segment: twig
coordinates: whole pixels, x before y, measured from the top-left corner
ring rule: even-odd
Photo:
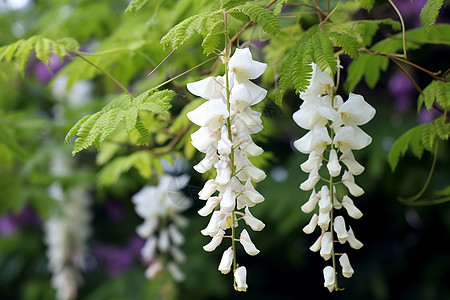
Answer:
[[[164,62],[168,60],[173,53],[174,53],[177,48],[175,48],[165,57],[167,58],[162,59],[164,60],[160,62],[147,76],[149,76],[155,72]]]
[[[402,30],[402,34],[403,52],[403,58],[407,59],[406,48],[406,33],[404,21],[402,16],[400,12],[392,0],[388,0],[391,5],[394,9],[399,17],[399,18],[401,22]]]

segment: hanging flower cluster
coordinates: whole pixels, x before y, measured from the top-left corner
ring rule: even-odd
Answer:
[[[251,106],[257,104],[265,98],[267,91],[249,80],[258,78],[265,70],[268,65],[253,60],[249,49],[237,49],[231,59],[227,53],[223,56],[226,72],[225,76],[209,77],[187,85],[188,90],[193,94],[207,100],[206,102],[187,114],[188,118],[201,128],[191,135],[193,146],[201,152],[206,153],[205,158],[193,167],[200,173],[205,173],[214,167],[217,174],[215,178],[207,181],[199,194],[199,198],[206,201],[205,206],[197,212],[203,217],[213,213],[206,228],[201,231],[202,235],[209,236],[213,239],[203,247],[205,251],[213,251],[221,244],[223,237],[231,238],[231,245],[223,254],[218,270],[224,274],[229,273],[233,268],[234,278],[234,288],[239,291],[246,291],[246,269],[243,265],[238,267],[236,260],[236,242],[240,242],[246,252],[250,255],[255,255],[260,252],[252,242],[246,229],[241,230],[240,237],[237,236],[236,228],[239,220],[243,219],[246,224],[255,231],[263,230],[265,224],[253,216],[249,209],[264,200],[263,196],[254,189],[252,182],[260,182],[266,177],[265,173],[250,162],[248,157],[256,156],[263,153],[263,149],[255,144],[250,136],[262,130],[261,113],[252,110]],[[231,235],[226,235],[226,231],[231,228]]]
[[[337,199],[335,186],[341,183],[345,185],[351,195],[357,197],[363,194],[364,190],[355,183],[354,175],[359,175],[364,171],[364,167],[355,160],[352,150],[359,150],[369,145],[372,141],[371,137],[358,127],[365,124],[375,116],[375,109],[367,103],[361,95],[350,93],[348,100],[344,102],[341,96],[333,94],[334,88],[334,83],[329,73],[323,72],[313,63],[313,71],[310,85],[306,91],[300,94],[300,98],[304,100],[298,111],[294,113],[293,119],[301,127],[310,131],[294,143],[295,148],[301,152],[309,155],[308,159],[300,166],[303,172],[310,174],[307,179],[299,186],[304,191],[313,190],[309,199],[301,208],[304,213],[312,213],[318,204],[318,214],[314,213],[309,223],[302,230],[309,235],[319,226],[321,232],[320,236],[310,249],[315,252],[320,251],[320,255],[326,260],[332,259],[332,265],[324,268],[323,273],[325,281],[324,285],[329,291],[338,290],[336,265],[335,256],[340,255],[339,262],[342,268],[343,277],[349,278],[354,274],[347,253],[336,254],[334,245],[338,242],[343,245],[347,241],[353,249],[360,249],[363,245],[355,236],[351,227],[347,228],[343,215],[336,216],[334,211],[344,207],[350,217],[357,219],[362,218],[362,213],[354,204],[348,194],[341,199]],[[327,179],[319,174],[323,161],[326,161],[326,167]],[[316,193],[316,186],[321,179],[326,182]],[[342,174],[341,181],[335,179]],[[342,173],[342,165],[346,169]]]
[[[61,211],[53,213],[49,219],[44,224],[45,235],[44,240],[47,245],[47,256],[49,261],[48,265],[53,275],[51,282],[56,290],[56,298],[59,300],[70,300],[75,299],[77,295],[78,287],[81,283],[82,279],[80,272],[85,266],[86,243],[90,234],[89,223],[90,219],[89,208],[89,198],[84,188],[80,187],[72,188],[66,193],[62,188],[60,182],[54,182],[49,188],[49,195],[60,203]]]
[[[179,282],[185,280],[185,275],[180,269],[178,264],[186,262],[186,256],[179,247],[184,243],[185,239],[178,228],[183,228],[187,226],[188,220],[180,214],[184,210],[189,207],[189,199],[179,190],[186,186],[189,180],[188,175],[183,175],[175,177],[169,175],[165,175],[160,178],[158,186],[144,186],[140,191],[133,195],[132,200],[135,205],[136,213],[146,221],[136,228],[137,234],[147,241],[141,250],[141,254],[144,260],[148,262],[149,266],[145,273],[146,277],[150,279],[156,276],[166,268],[172,276],[174,280]]]

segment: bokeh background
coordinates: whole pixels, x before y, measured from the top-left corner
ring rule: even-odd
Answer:
[[[90,202],[91,228],[82,285],[77,300],[112,299],[322,299],[450,299],[450,204],[408,206],[399,202],[397,198],[415,195],[424,184],[434,157],[426,152],[420,161],[408,153],[393,173],[386,160],[389,150],[400,135],[417,124],[428,122],[439,115],[435,110],[417,112],[416,104],[418,93],[408,79],[395,65],[391,65],[373,91],[362,82],[355,90],[378,110],[375,118],[362,128],[374,138],[370,146],[356,153],[357,158],[367,169],[356,180],[367,192],[354,201],[364,214],[362,219],[348,221],[364,248],[348,251],[355,273],[353,278],[339,280],[344,291],[330,294],[323,286],[322,268],[327,265],[319,255],[307,250],[317,237],[306,235],[301,230],[310,217],[299,210],[310,194],[299,190],[299,185],[307,176],[298,167],[307,157],[293,149],[292,142],[305,133],[290,118],[302,101],[292,92],[286,94],[283,107],[278,107],[269,96],[263,108],[265,130],[258,143],[268,152],[263,165],[268,177],[256,186],[266,200],[252,212],[267,224],[263,231],[251,235],[261,253],[254,257],[238,254],[240,263],[248,268],[248,293],[236,293],[232,287],[232,278],[216,271],[222,250],[207,254],[202,248],[210,239],[199,234],[209,220],[196,214],[203,204],[196,195],[205,180],[191,168],[202,156],[197,153],[191,161],[178,159],[175,166],[165,165],[166,173],[189,174],[192,179],[183,191],[191,201],[191,207],[183,213],[189,219],[189,226],[182,230],[187,242],[182,247],[188,258],[181,268],[187,277],[183,283],[174,283],[168,274],[150,281],[144,277],[145,265],[139,254],[144,241],[135,234],[135,227],[143,221],[135,213],[131,198],[144,184],[156,184],[156,179],[144,180],[135,169],[128,170],[111,185],[98,185],[99,175],[103,167],[98,161],[96,149],[90,149],[70,158],[71,146],[63,144],[65,134],[77,120],[100,109],[109,99],[106,95],[119,92],[106,77],[75,66],[69,69],[74,60],[51,57],[51,70],[31,56],[23,76],[14,63],[0,63],[0,300],[25,300],[54,299],[47,262],[43,225],[55,208],[55,200],[48,195],[48,186],[57,178],[66,189],[77,184],[85,187]],[[96,61],[134,91],[149,88],[205,60],[196,39],[174,55],[154,76],[147,78],[146,74],[167,55],[158,41],[176,23],[202,10],[207,1],[150,1],[135,16],[123,15],[128,1],[112,0],[87,1],[49,0],[0,0],[0,46],[37,34],[56,39],[67,36],[77,38],[85,52],[124,48]],[[448,69],[450,60],[448,46],[430,45],[409,53],[409,60],[432,71]],[[427,193],[443,189],[449,184],[450,164],[448,143],[441,143],[435,171]],[[420,27],[419,13],[426,1],[395,0],[405,20],[408,29]],[[360,10],[356,12],[355,19],[397,18],[388,2],[379,1],[370,13]],[[70,173],[56,175],[49,170],[50,161],[62,152]],[[408,68],[422,89],[432,80],[427,75]],[[265,42],[254,41],[257,60],[263,61]],[[437,22],[449,23],[448,0],[446,2]],[[185,83],[191,81],[188,76],[170,84],[170,88],[183,90]],[[181,97],[173,102],[175,112],[185,105]],[[383,28],[375,38],[380,39],[389,34],[389,28]],[[343,56],[343,79],[350,59]],[[273,83],[263,81],[262,86],[273,89]],[[301,22],[286,18],[283,22]],[[145,55],[136,54],[136,49]]]

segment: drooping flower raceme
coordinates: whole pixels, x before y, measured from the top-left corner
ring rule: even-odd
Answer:
[[[55,181],[49,186],[48,191],[49,195],[55,200],[59,208],[52,212],[49,218],[44,225],[45,234],[44,239],[47,246],[48,267],[52,273],[51,283],[56,290],[56,299],[61,300],[70,300],[77,298],[78,288],[82,281],[81,272],[85,266],[85,257],[87,250],[87,240],[90,234],[90,229],[89,224],[90,220],[89,205],[90,200],[86,188],[82,186],[76,186],[64,191],[60,181]],[[68,163],[70,157],[58,152],[52,158],[50,166],[50,171],[53,175],[66,176],[71,172]]]
[[[186,186],[189,180],[188,175],[183,175],[175,177],[169,175],[165,175],[160,178],[158,186],[145,186],[137,193],[132,198],[135,208],[137,214],[144,219],[144,222],[136,228],[137,234],[147,240],[140,252],[143,258],[149,265],[145,273],[146,277],[150,279],[155,277],[164,270],[168,270],[175,281],[183,281],[186,277],[177,264],[185,263],[186,257],[180,248],[185,240],[179,229],[187,226],[188,220],[179,214],[189,207],[189,199],[179,190]]]
[[[328,72],[320,70],[318,66],[313,63],[313,71],[311,81],[307,90],[299,95],[304,101],[298,111],[293,114],[293,119],[301,127],[310,131],[293,144],[298,151],[309,155],[307,160],[300,166],[303,171],[309,174],[307,180],[300,184],[300,188],[305,191],[313,190],[308,200],[301,208],[304,213],[312,213],[318,206],[318,211],[314,213],[310,221],[302,230],[308,234],[313,233],[318,226],[321,232],[319,237],[309,250],[319,253],[326,260],[332,259],[332,266],[328,266],[323,270],[324,278],[324,286],[328,288],[330,292],[338,288],[336,265],[336,258],[335,243],[343,244],[347,241],[352,248],[357,249],[361,248],[363,244],[356,238],[351,228],[347,228],[343,215],[336,216],[335,211],[344,208],[349,216],[355,219],[362,218],[362,213],[354,204],[349,195],[344,195],[341,200],[337,199],[335,185],[342,183],[347,188],[350,195],[356,197],[361,196],[365,191],[355,183],[354,176],[361,174],[364,170],[363,166],[355,160],[352,150],[359,150],[369,145],[372,140],[370,136],[358,127],[370,121],[375,116],[375,109],[367,103],[361,95],[350,93],[348,100],[344,102],[342,97],[333,93],[334,87],[333,80]],[[353,271],[347,253],[342,253],[339,259],[343,276],[347,278],[352,277]],[[327,183],[315,191],[316,187],[321,180]],[[327,173],[326,178],[321,177],[319,170],[323,174]],[[336,180],[341,175],[341,181]],[[322,167],[326,162],[326,168]]]
[[[201,152],[205,153],[205,158],[193,167],[197,172],[204,173],[215,167],[216,177],[208,180],[199,194],[199,198],[206,201],[205,205],[197,212],[202,216],[212,215],[208,224],[200,233],[213,239],[203,247],[205,251],[213,251],[219,246],[224,238],[231,238],[231,246],[223,254],[218,270],[224,274],[229,273],[233,269],[234,279],[234,286],[237,291],[246,291],[246,267],[237,265],[236,258],[236,242],[239,242],[249,255],[255,255],[260,252],[253,243],[247,230],[243,229],[238,237],[237,231],[238,221],[243,220],[253,231],[260,231],[265,227],[264,223],[252,215],[249,208],[264,201],[264,197],[254,189],[253,183],[263,180],[266,176],[264,172],[256,167],[250,162],[249,158],[263,153],[263,149],[255,144],[250,136],[262,130],[261,113],[254,111],[251,107],[265,98],[267,91],[250,81],[260,76],[266,69],[267,65],[253,60],[249,48],[236,50],[230,59],[226,53],[224,59],[226,71],[225,76],[209,77],[187,85],[187,89],[193,94],[207,100],[197,108],[187,114],[188,118],[201,128],[191,135],[193,146]],[[231,235],[225,234],[231,228]]]

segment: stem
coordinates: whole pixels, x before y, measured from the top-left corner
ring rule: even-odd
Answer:
[[[80,52],[76,51],[72,51],[73,53],[86,62],[94,67],[100,71],[108,77],[121,89],[127,94],[131,96],[133,98],[132,94],[114,77],[109,73],[91,61],[85,58]]]
[[[392,0],[388,0],[391,5],[394,9],[399,17],[401,23],[402,29],[402,34],[403,52],[403,58],[407,59],[406,48],[406,39],[405,26],[403,18],[400,12]]]
[[[164,60],[160,62],[147,76],[149,76],[155,72],[164,62],[168,60],[173,53],[174,53],[177,48],[175,48],[163,59]]]
[[[335,290],[337,291],[339,290],[336,266],[336,261],[334,245],[334,194],[333,189],[334,185],[333,182],[333,178],[330,174],[330,177],[329,188],[331,196],[330,198],[332,207],[330,213],[330,229],[332,244],[331,254],[332,256],[332,263],[334,271],[335,281]]]
[[[437,140],[434,153],[434,156],[431,168],[429,174],[425,183],[421,190],[420,189],[419,193],[414,196],[409,198],[405,198],[399,197],[398,200],[404,204],[409,204],[419,199],[425,192],[431,180],[432,175],[433,175],[437,159],[438,147],[439,143]]]
[[[159,88],[184,75],[201,66],[217,58],[215,57],[213,57],[201,63],[178,75],[160,84],[153,89],[159,89]]]

